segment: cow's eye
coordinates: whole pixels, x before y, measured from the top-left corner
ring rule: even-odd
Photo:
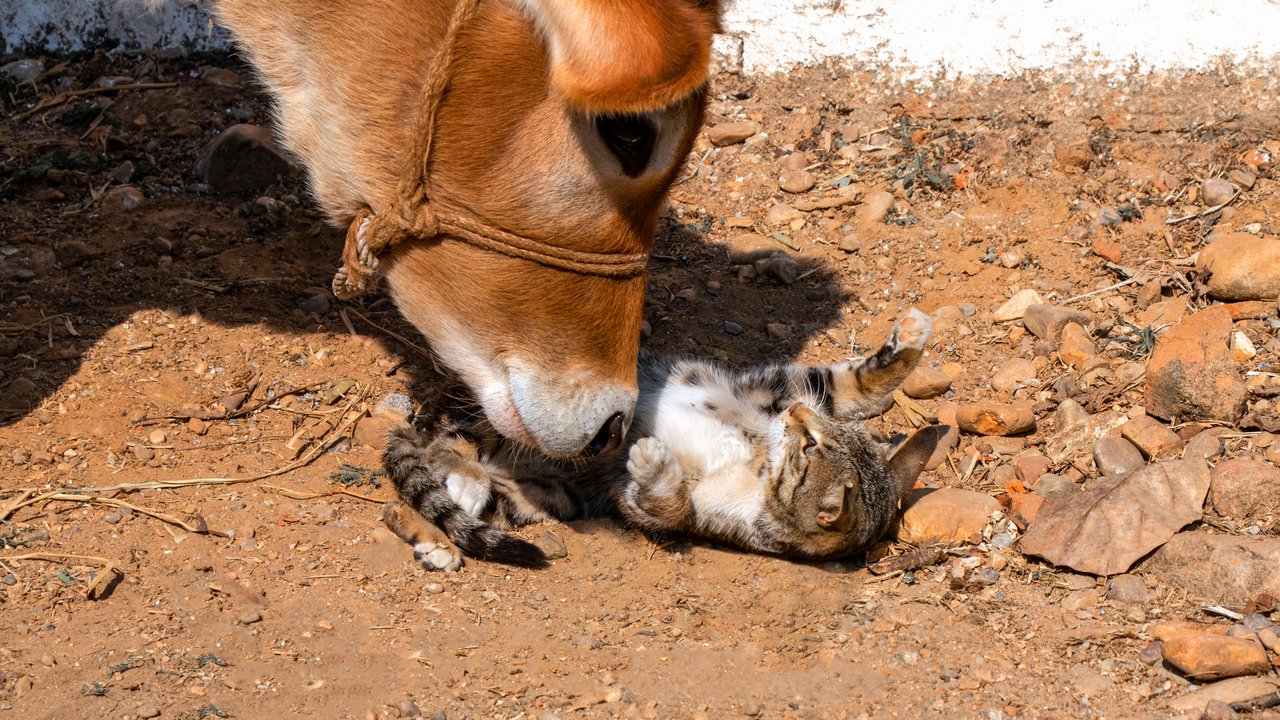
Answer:
[[[650,119],[637,115],[607,115],[596,118],[596,128],[605,144],[619,161],[625,174],[630,177],[637,177],[642,173],[649,163],[653,150],[656,137],[656,128]]]

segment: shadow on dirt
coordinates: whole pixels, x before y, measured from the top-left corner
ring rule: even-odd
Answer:
[[[117,74],[149,81],[151,74],[177,83],[173,88],[76,97],[42,112],[19,116],[20,107],[57,92],[45,86],[0,118],[0,261],[0,427],[30,414],[82,367],[83,355],[108,333],[122,335],[124,354],[95,358],[91,373],[111,373],[122,367],[146,368],[149,347],[167,347],[154,336],[165,331],[165,323],[130,324],[132,314],[150,309],[163,311],[171,323],[190,322],[192,312],[203,318],[197,343],[215,342],[219,326],[252,324],[305,341],[309,333],[346,330],[337,304],[327,292],[343,239],[307,200],[300,172],[258,196],[205,195],[191,169],[205,142],[233,122],[268,123],[269,113],[264,97],[240,83],[229,87],[207,82],[215,62],[248,78],[248,72],[229,58],[164,62],[94,57],[66,69],[75,86],[91,86],[95,76]],[[713,356],[735,364],[790,360],[834,321],[845,299],[827,268],[801,263],[782,272],[737,256],[731,263],[727,248],[705,237],[721,218],[687,217],[663,221],[651,267],[645,317],[653,332],[648,344],[659,351]],[[426,342],[393,312],[385,296],[363,297],[353,308],[416,343]],[[394,352],[412,354],[402,343],[355,319],[354,330],[376,336]],[[145,195],[136,206],[111,190],[127,183]],[[178,399],[154,398],[170,406]]]

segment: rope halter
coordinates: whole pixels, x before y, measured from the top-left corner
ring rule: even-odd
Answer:
[[[398,244],[412,240],[450,239],[466,243],[481,249],[572,273],[613,278],[633,277],[644,273],[649,253],[615,253],[582,251],[563,248],[537,239],[512,233],[488,223],[433,207],[429,200],[429,164],[437,115],[450,78],[461,30],[478,9],[481,0],[461,0],[455,9],[444,39],[431,67],[421,93],[412,145],[396,197],[384,212],[374,213],[368,206],[357,212],[348,229],[340,267],[333,279],[332,289],[337,298],[347,300],[369,291],[376,285],[379,256]]]

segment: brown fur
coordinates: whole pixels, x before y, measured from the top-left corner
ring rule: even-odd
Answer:
[[[649,251],[662,199],[700,126],[711,36],[718,22],[718,3],[705,0],[483,0],[474,18],[460,31],[448,88],[438,113],[429,170],[431,203],[513,232],[572,249],[614,252]],[[448,240],[402,244],[381,265],[401,311],[429,338],[438,354],[475,392],[495,426],[515,439],[560,456],[578,454],[609,415],[632,412],[644,280],[588,277],[550,269]],[[419,97],[453,11],[452,0],[218,0],[218,18],[234,32],[277,100],[282,138],[307,166],[316,198],[336,222],[344,223],[363,206],[384,210],[394,198],[414,132]],[[627,177],[595,130],[596,113],[643,112],[659,127],[654,153],[643,174]],[[522,392],[514,388],[513,367],[530,378]]]

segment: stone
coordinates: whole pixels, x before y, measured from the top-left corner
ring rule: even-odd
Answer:
[[[378,415],[373,415],[361,419],[357,422],[353,431],[352,439],[355,444],[373,448],[380,451],[385,449],[390,432],[403,422],[394,418]]]
[[[79,240],[69,239],[55,245],[55,255],[58,265],[64,268],[75,267],[94,255],[94,249],[88,244]]]
[[[1108,600],[1129,604],[1145,604],[1155,602],[1156,594],[1149,588],[1140,576],[1129,574],[1121,574],[1111,578],[1106,596]]]
[[[1017,435],[1033,431],[1036,426],[1035,416],[1029,403],[1005,403],[980,402],[963,405],[957,410],[956,421],[961,430],[974,434],[1002,436]]]
[[[902,389],[907,396],[917,399],[929,399],[941,395],[949,390],[953,381],[949,375],[933,367],[921,365],[911,372],[903,382]]]
[[[1264,537],[1224,535],[1198,530],[1177,534],[1142,563],[1140,570],[1156,577],[1162,584],[1186,593],[1192,600],[1229,605],[1243,605],[1252,598],[1280,598],[1280,539]]]
[[[155,705],[149,704],[143,704],[145,705],[140,705],[136,711],[136,716],[141,719],[146,720],[160,716],[161,712]]]
[[[1044,304],[1033,304],[1026,308],[1022,319],[1024,327],[1035,336],[1050,343],[1056,345],[1064,327],[1069,323],[1076,323],[1080,325],[1087,325],[1090,319],[1088,315],[1081,311],[1066,307]]]
[[[1269,670],[1271,666],[1265,650],[1259,643],[1245,639],[1213,634],[1179,636],[1164,641],[1163,658],[1191,680],[1212,680],[1263,673]]]
[[[1087,361],[1097,355],[1097,348],[1086,329],[1078,323],[1068,322],[1063,329],[1058,349],[1059,358],[1073,369],[1080,370]]]
[[[1120,429],[1122,437],[1129,441],[1141,451],[1143,456],[1149,459],[1175,455],[1183,449],[1183,441],[1174,431],[1156,419],[1144,414],[1129,419]]]
[[[130,211],[141,205],[145,201],[145,196],[138,188],[126,185],[108,190],[102,201],[104,207],[120,211]]]
[[[1145,464],[1142,454],[1133,444],[1120,437],[1110,435],[1100,438],[1095,444],[1093,453],[1094,461],[1099,471],[1104,476],[1119,475],[1141,469]]]
[[[810,165],[810,160],[806,153],[802,152],[793,152],[779,158],[778,163],[780,168],[784,171],[798,171],[806,169]]]
[[[1035,365],[1029,360],[1022,358],[1015,358],[1003,364],[992,376],[990,382],[992,388],[998,392],[1009,393],[1017,388],[1028,384],[1036,379],[1037,373]]]
[[[1220,205],[1230,201],[1239,190],[1230,181],[1220,178],[1210,178],[1203,182],[1201,190],[1201,198],[1206,205],[1213,206]]]
[[[1227,180],[1236,185],[1246,190],[1252,189],[1257,181],[1257,175],[1251,170],[1241,168],[1237,168],[1228,172],[1227,176]]]
[[[135,172],[135,166],[133,162],[129,160],[124,160],[119,164],[109,173],[108,178],[110,181],[123,185],[129,183],[133,177]]]
[[[863,248],[863,244],[860,238],[856,235],[851,234],[843,236],[838,244],[838,249],[847,253],[857,253],[861,252]]]
[[[783,191],[794,194],[806,192],[814,187],[816,180],[812,174],[804,170],[794,170],[783,173],[779,182],[779,186]]]
[[[1009,322],[1023,318],[1028,308],[1033,305],[1044,305],[1044,300],[1034,289],[1025,289],[1016,293],[993,312],[993,321],[998,322]]]
[[[300,308],[304,314],[322,317],[328,313],[330,308],[330,301],[327,293],[317,293],[301,303]]]
[[[1259,301],[1244,301],[1224,304],[1223,307],[1227,310],[1233,321],[1265,319],[1274,317],[1277,313],[1277,306],[1275,302]]]
[[[1208,625],[1185,621],[1160,621],[1152,624],[1149,628],[1149,633],[1155,640],[1163,642],[1174,638],[1190,636],[1198,636],[1206,634],[1214,634],[1225,635],[1227,631],[1226,627],[1221,625]]]
[[[1226,431],[1221,428],[1210,428],[1199,433],[1187,442],[1183,455],[1187,458],[1202,458],[1206,460],[1212,460],[1222,455],[1224,451],[1224,443],[1221,435]]]
[[[864,225],[884,224],[894,204],[894,197],[890,192],[882,190],[871,193],[866,197],[858,214],[859,221]]]
[[[786,204],[777,204],[770,207],[766,212],[764,218],[765,223],[770,226],[775,226],[790,223],[797,220],[803,220],[804,215],[801,211],[790,205]]]
[[[786,323],[771,322],[766,324],[766,333],[770,338],[778,340],[785,340],[790,338],[792,333],[790,325]]]
[[[1280,515],[1280,469],[1270,463],[1246,458],[1237,458],[1220,463],[1212,470],[1209,504],[1218,515],[1246,523]]]
[[[1231,358],[1237,362],[1246,362],[1257,356],[1257,351],[1251,340],[1244,333],[1236,331],[1231,334],[1230,345]]]
[[[563,541],[554,533],[548,530],[544,532],[533,540],[533,544],[541,550],[547,559],[560,559],[568,556],[567,548]]]
[[[224,87],[237,87],[241,83],[238,74],[232,70],[225,68],[207,67],[202,69],[203,80],[207,84]]]
[[[1046,500],[1075,494],[1081,491],[1080,486],[1067,477],[1058,474],[1048,473],[1040,477],[1035,486],[1035,494],[1043,496]]]
[[[1214,305],[1188,316],[1157,342],[1148,366],[1145,403],[1147,413],[1163,419],[1185,421],[1194,420],[1235,422],[1243,414],[1247,393],[1245,383],[1229,353],[1228,338],[1232,328],[1230,316],[1221,306]]]
[[[1036,482],[1052,468],[1052,462],[1049,458],[1038,452],[1029,452],[1014,457],[1012,462],[1017,478],[1028,487],[1034,487]]]
[[[780,249],[776,240],[757,233],[740,233],[729,237],[725,244],[729,255],[730,264],[750,264],[757,260],[768,256]]]
[[[706,130],[706,137],[711,144],[717,147],[722,147],[741,143],[761,131],[761,126],[757,123],[750,121],[738,121],[736,122],[723,122],[708,126]]]
[[[1079,402],[1068,398],[1059,403],[1054,415],[1056,429],[1060,432],[1088,421],[1090,415]]]
[[[1271,678],[1253,677],[1237,677],[1205,685],[1194,691],[1171,700],[1168,705],[1172,710],[1189,713],[1202,712],[1210,702],[1227,703],[1242,702],[1264,696],[1280,688],[1280,683]]]
[[[744,332],[744,328],[739,324],[735,322],[727,320],[723,322],[723,331],[727,334],[734,336],[740,335]]]
[[[1032,493],[1015,493],[1010,496],[1010,507],[1009,511],[1010,517],[1023,530],[1035,521],[1046,499],[1043,495]]]
[[[1099,236],[1093,242],[1091,248],[1093,253],[1112,263],[1117,263],[1122,259],[1124,246],[1114,238]],[[1113,212],[1109,217],[1105,210],[1099,218],[1101,224],[1107,225],[1118,224],[1123,221],[1113,209],[1107,208]]]
[[[1207,274],[1208,294],[1217,299],[1228,301],[1264,300],[1274,302],[1280,295],[1280,240],[1273,237],[1262,238],[1244,232],[1235,232],[1221,235],[1198,253],[1196,267],[1203,276]]]
[[[267,129],[250,124],[237,124],[229,127],[210,141],[203,150],[195,168],[196,175],[213,190],[220,193],[249,192],[263,190],[276,182],[280,176],[288,174],[290,166],[287,156]]]
[[[397,708],[400,718],[417,718],[422,716],[421,710],[412,698],[406,698],[398,704]]]
[[[28,408],[35,398],[37,393],[37,387],[35,383],[26,377],[19,376],[8,383],[0,392],[0,407],[9,408]]]
[[[44,64],[42,60],[33,58],[26,58],[13,61],[0,66],[0,73],[6,76],[18,85],[35,82],[44,70]]]
[[[1210,700],[1203,709],[1200,720],[1238,720],[1239,716],[1228,704],[1218,700]]]
[[[251,609],[242,612],[237,619],[240,624],[247,625],[255,624],[262,621],[263,617],[261,613],[257,610]]]
[[[896,536],[900,541],[911,543],[934,542],[963,542],[980,535],[994,513],[1000,510],[999,502],[990,496],[974,491],[956,488],[945,487],[936,489],[923,488],[912,491],[904,502],[904,509]]]

